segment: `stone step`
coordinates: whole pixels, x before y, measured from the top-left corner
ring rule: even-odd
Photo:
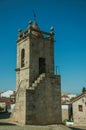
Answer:
[[[41,83],[39,82],[43,79],[38,78],[37,81],[37,83]]]
[[[33,82],[36,84],[39,82],[36,80]]]
[[[33,88],[37,87],[38,83],[40,83],[43,79],[45,77],[45,73],[42,74],[38,76],[40,77],[36,78],[38,79],[33,82],[35,83],[32,83],[32,88]]]
[[[36,89],[35,88],[31,86],[27,89],[32,90]]]
[[[37,80],[38,83],[40,83],[40,82],[43,78],[42,77],[38,77]]]
[[[39,76],[40,77],[42,78],[45,77],[45,73],[44,73]]]
[[[44,75],[41,75],[37,78],[38,79],[33,82],[35,83],[40,83],[40,82],[44,77]]]
[[[36,84],[40,82],[40,79],[38,79],[33,82],[36,83]]]
[[[45,73],[43,73],[42,76],[45,77]]]
[[[41,75],[36,79],[38,80],[42,80],[43,77]]]
[[[37,85],[37,83],[32,83],[32,87],[36,87]]]

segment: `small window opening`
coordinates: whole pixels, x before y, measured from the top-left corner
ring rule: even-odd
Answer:
[[[23,48],[21,51],[21,67],[24,67],[25,65],[25,50]]]
[[[78,106],[79,111],[83,111],[83,106],[81,105]]]

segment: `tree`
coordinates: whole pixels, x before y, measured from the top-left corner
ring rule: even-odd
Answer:
[[[84,86],[82,89],[83,94],[85,91],[86,93],[86,88]]]

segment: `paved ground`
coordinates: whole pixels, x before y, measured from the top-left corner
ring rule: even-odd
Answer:
[[[49,126],[32,126],[28,125],[22,126],[9,124],[3,124],[5,123],[1,124],[0,125],[0,130],[70,130],[70,129],[64,126],[59,125],[61,126],[58,126],[57,125],[51,126],[53,125]]]
[[[40,126],[26,125],[22,125],[11,123],[9,116],[10,118],[10,114],[6,113],[0,113],[0,130],[86,130],[86,128],[85,127],[81,127],[77,128],[79,127],[74,128],[72,127],[71,129],[63,125],[51,125],[47,126],[49,125],[45,126]]]
[[[78,126],[74,127],[69,127],[73,130],[86,130],[86,127],[82,126]]]
[[[86,130],[86,128],[82,129],[84,128],[74,128],[70,129],[64,126],[59,125],[61,126],[55,125],[51,126],[53,125],[49,126],[32,126],[28,125],[22,126],[23,125],[19,126],[21,125],[17,125],[9,123],[0,123],[0,130]]]

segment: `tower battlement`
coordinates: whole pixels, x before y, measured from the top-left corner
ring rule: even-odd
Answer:
[[[21,40],[26,38],[28,36],[34,35],[35,37],[40,38],[51,40],[54,40],[54,28],[52,27],[50,28],[50,32],[46,32],[39,29],[38,25],[35,21],[33,25],[31,23],[29,26],[25,31],[22,31],[20,28],[18,31],[18,38],[17,43]]]

